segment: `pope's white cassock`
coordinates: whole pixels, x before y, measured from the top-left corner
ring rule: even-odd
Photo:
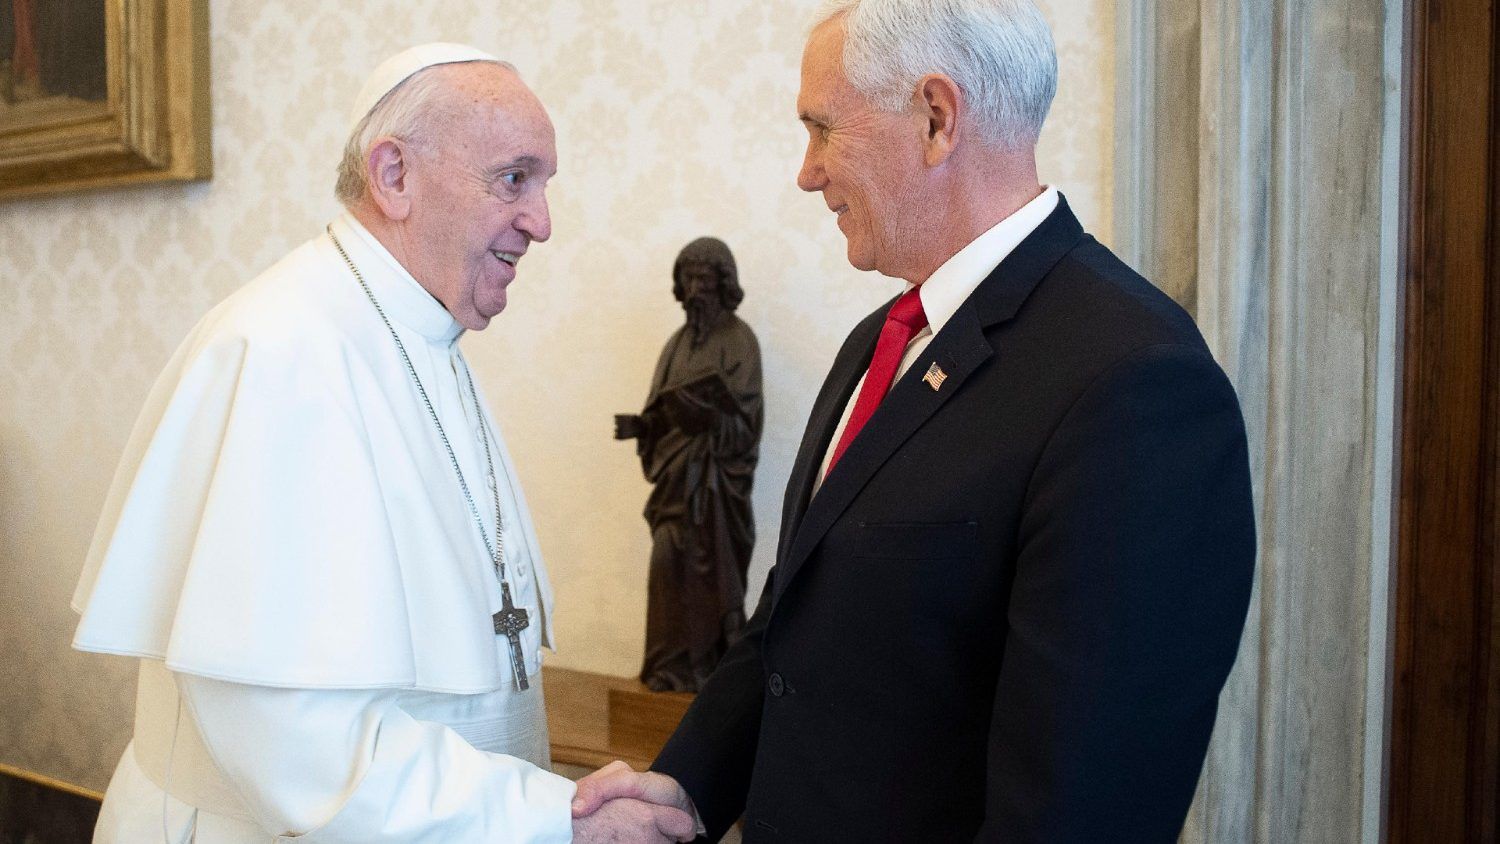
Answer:
[[[308,242],[211,311],[183,343],[154,387],[127,446],[73,602],[81,617],[76,648],[140,658],[135,734],[107,790],[95,841],[260,842],[295,836],[318,842],[543,842],[571,840],[572,782],[550,772],[540,673],[540,648],[551,644],[552,595],[521,489],[484,401],[471,402],[458,324],[350,214],[343,214],[331,226],[399,334],[444,426],[490,537],[495,534],[492,488],[499,492],[505,560],[516,604],[529,608],[532,622],[521,636],[530,690],[515,691],[507,639],[494,633],[490,616],[503,606],[497,576],[445,450],[386,328],[327,234]],[[497,478],[488,484],[480,426],[489,426]]]

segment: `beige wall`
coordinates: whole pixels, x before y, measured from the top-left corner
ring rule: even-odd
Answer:
[[[347,101],[376,60],[411,43],[437,39],[468,41],[513,60],[548,105],[557,125],[561,170],[552,190],[555,238],[528,255],[505,315],[464,344],[516,456],[559,596],[557,664],[623,675],[634,673],[642,647],[648,538],[639,513],[648,490],[630,446],[610,440],[611,413],[637,410],[659,347],[681,316],[670,295],[670,266],[678,248],[697,235],[717,234],[734,249],[748,295],[740,313],[760,335],[765,360],[767,424],[754,500],[761,541],[751,571],[755,591],[770,564],[782,489],[814,393],[845,331],[900,285],[847,268],[841,237],[819,199],[798,193],[793,183],[804,137],[793,110],[803,25],[814,0],[485,3],[474,0],[342,0],[311,6],[286,0],[211,0],[215,175],[212,183],[92,193],[0,205],[0,660],[0,761],[101,789],[129,731],[134,668],[127,660],[73,653],[67,647],[76,619],[66,607],[114,464],[149,384],[185,332],[208,307],[320,228],[335,209],[330,183]],[[1042,178],[1063,188],[1088,227],[1109,242],[1114,0],[1046,0],[1062,54],[1061,90],[1041,152]]]

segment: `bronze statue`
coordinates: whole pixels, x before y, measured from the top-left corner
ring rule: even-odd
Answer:
[[[639,676],[652,690],[698,691],[727,648],[743,631],[746,574],[754,542],[751,490],[763,420],[760,354],[754,333],[734,312],[743,297],[733,256],[722,241],[704,236],[684,247],[673,268],[673,294],[686,311],[686,324],[671,335],[658,361],[645,408],[640,415],[616,415],[615,439],[635,439],[646,478],[655,485],[643,513],[651,529],[653,545],[649,571],[646,656]]]

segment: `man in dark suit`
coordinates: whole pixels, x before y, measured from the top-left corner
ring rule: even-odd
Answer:
[[[644,796],[696,810],[708,838],[717,839],[743,812],[746,841],[1171,842],[1180,831],[1206,752],[1221,689],[1234,659],[1250,595],[1255,537],[1245,433],[1235,393],[1187,314],[1085,233],[1063,199],[1037,180],[1033,150],[1055,88],[1055,53],[1046,24],[1028,0],[845,0],[828,5],[804,52],[799,110],[811,136],[798,185],[822,194],[846,237],[851,264],[907,280],[907,292],[860,323],[846,340],[817,399],[787,488],[777,561],[743,640],[729,651],[647,775],[613,765],[580,785],[577,813],[611,796]]]

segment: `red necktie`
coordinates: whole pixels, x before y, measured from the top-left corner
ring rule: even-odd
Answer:
[[[911,338],[929,323],[918,295],[919,288],[915,287],[898,298],[888,313],[857,400],[827,468],[829,473],[889,391]]]

